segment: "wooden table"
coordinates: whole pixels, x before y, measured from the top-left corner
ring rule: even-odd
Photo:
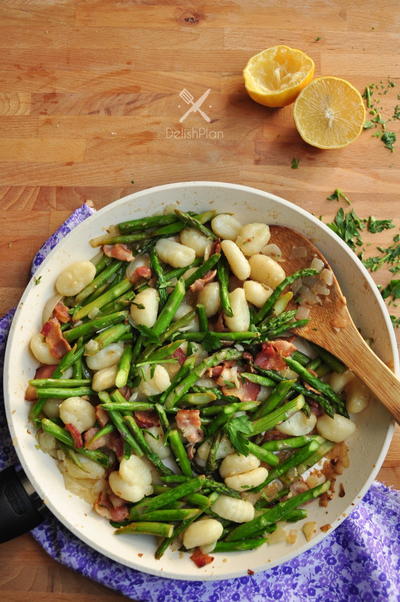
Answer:
[[[337,211],[338,204],[325,198],[339,187],[353,200],[355,211],[361,216],[398,217],[399,150],[392,154],[368,131],[350,148],[324,153],[303,144],[292,125],[291,108],[270,111],[252,102],[244,92],[241,71],[249,57],[264,48],[280,43],[303,49],[315,59],[317,75],[335,75],[350,79],[359,90],[388,76],[397,84],[384,98],[387,113],[393,109],[400,86],[399,32],[400,10],[399,1],[297,0],[211,0],[204,2],[129,0],[4,0],[0,4],[0,29],[3,48],[0,57],[0,213],[2,232],[0,262],[0,313],[15,305],[27,281],[31,257],[43,241],[82,201],[93,199],[97,208],[126,194],[154,185],[181,180],[216,180],[240,183],[271,191],[327,219]],[[28,535],[0,547],[0,597],[7,602],[25,601],[28,591],[31,602],[122,600],[121,596],[89,581],[50,560]],[[400,438],[398,432],[378,478],[400,488]],[[211,92],[202,107],[212,121],[208,124],[199,113],[189,115],[182,125],[179,120],[189,106],[178,95],[185,87],[196,101],[208,88]],[[391,241],[392,231],[374,237],[378,243]],[[377,272],[376,282],[385,282],[389,274]],[[298,170],[291,169],[292,157],[301,159]]]

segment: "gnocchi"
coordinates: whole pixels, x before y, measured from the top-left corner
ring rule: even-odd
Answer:
[[[117,365],[113,365],[95,372],[93,376],[92,383],[92,389],[97,392],[103,391],[108,389],[114,386],[118,368]]]
[[[223,240],[221,243],[221,248],[234,275],[240,280],[246,280],[250,275],[250,266],[249,262],[236,243],[230,240]]]
[[[145,431],[144,436],[148,444],[153,451],[162,459],[169,458],[171,455],[169,447],[166,443],[164,438],[162,429],[156,425],[152,427],[148,427]]]
[[[251,271],[251,278],[256,281],[266,285],[274,289],[284,280],[286,275],[284,270],[280,264],[270,257],[262,254],[254,254],[249,260]]]
[[[257,308],[261,308],[272,294],[273,290],[271,287],[263,285],[259,282],[252,280],[247,280],[243,285],[245,293],[246,300]]]
[[[210,544],[216,541],[221,537],[223,530],[222,524],[214,519],[210,518],[208,519],[204,519],[193,522],[183,533],[183,544],[186,549],[190,549],[196,547]]]
[[[251,256],[260,253],[263,248],[268,242],[270,238],[270,230],[268,225],[260,223],[250,223],[241,227],[241,228],[236,239],[236,243],[243,253],[247,256]]]
[[[368,388],[359,379],[355,377],[346,385],[346,406],[348,412],[354,414],[362,412],[368,405],[370,397],[370,393]]]
[[[177,242],[175,240],[167,238],[163,238],[158,240],[155,247],[157,253],[160,259],[165,263],[175,268],[180,268],[188,266],[195,260],[196,254],[192,248]]]
[[[55,286],[58,293],[63,296],[74,296],[81,292],[86,286],[92,282],[96,274],[96,268],[91,261],[77,261],[70,265],[60,273],[56,280]]]
[[[240,222],[236,218],[231,215],[227,214],[220,214],[212,219],[211,223],[211,227],[214,233],[220,238],[224,240],[228,240],[235,241],[239,233],[241,226]]]
[[[246,300],[244,288],[238,288],[228,294],[233,314],[232,318],[226,315],[225,314],[224,319],[226,324],[230,331],[243,332],[248,330],[250,325],[250,311]]]
[[[210,241],[207,237],[197,230],[193,228],[186,228],[181,231],[180,236],[180,242],[184,245],[194,250],[197,257],[203,257],[207,249],[210,245]]]
[[[317,420],[316,416],[312,412],[308,417],[304,412],[300,411],[293,414],[286,420],[277,425],[276,427],[281,433],[292,436],[300,436],[305,435],[311,432],[314,428],[316,424]]]
[[[59,415],[64,424],[71,424],[81,433],[94,425],[96,420],[95,410],[91,403],[81,397],[69,397],[62,402],[59,407]]]
[[[153,492],[152,481],[152,475],[151,470],[147,463],[136,455],[132,454],[129,458],[123,458],[120,463],[119,471],[113,471],[109,477],[109,483],[114,494],[125,500],[132,502],[136,502]]]
[[[238,474],[232,475],[225,478],[225,484],[232,489],[239,491],[243,491],[246,489],[250,489],[259,485],[265,481],[268,476],[268,470],[261,466],[252,470]]]
[[[333,419],[327,415],[324,415],[317,419],[317,430],[320,435],[325,438],[336,443],[342,442],[350,437],[356,430],[355,424],[347,418],[338,414],[334,414]]]
[[[248,501],[237,499],[224,495],[220,495],[216,501],[211,507],[212,511],[216,514],[227,520],[239,523],[242,523],[250,521],[254,518],[255,512],[253,504]]]
[[[225,457],[221,465],[219,470],[221,477],[225,479],[227,477],[235,475],[258,468],[260,465],[260,461],[257,457],[250,453],[247,456],[236,453],[232,453]]]
[[[149,287],[138,293],[135,297],[130,307],[130,314],[132,319],[135,324],[142,325],[150,328],[156,323],[159,306],[159,294],[157,290]]]
[[[218,282],[213,282],[206,284],[199,294],[198,299],[198,303],[204,305],[205,310],[207,317],[211,317],[215,315],[219,311],[220,307],[220,291]]]
[[[142,367],[142,378],[139,387],[139,392],[140,392],[147,396],[157,395],[164,392],[170,386],[170,379],[167,369],[160,365],[156,365],[153,372],[151,366],[147,365]]]
[[[56,359],[51,353],[49,347],[46,342],[43,335],[39,333],[35,333],[32,337],[30,341],[30,349],[32,353],[35,358],[39,363],[49,365],[58,364],[60,360]]]
[[[89,355],[86,360],[87,367],[92,370],[97,371],[114,365],[118,363],[123,353],[124,347],[122,343],[114,343],[107,346],[99,351],[93,355]]]

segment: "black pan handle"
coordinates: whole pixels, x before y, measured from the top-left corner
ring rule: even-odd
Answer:
[[[8,541],[32,529],[42,522],[47,512],[46,508],[29,481],[21,468],[12,466],[0,472],[0,543]]]

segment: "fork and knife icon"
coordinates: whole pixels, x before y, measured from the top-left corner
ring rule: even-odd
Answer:
[[[187,104],[191,106],[190,107],[179,120],[180,124],[187,118],[189,114],[197,112],[203,117],[203,119],[209,123],[212,121],[207,114],[200,108],[210,93],[212,89],[207,89],[198,100],[194,101],[194,97],[188,90],[184,88],[179,94],[180,98]]]

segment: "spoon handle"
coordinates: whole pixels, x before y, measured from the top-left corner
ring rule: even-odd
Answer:
[[[347,327],[340,329],[334,337],[327,338],[321,345],[339,358],[340,360],[366,384],[376,397],[388,410],[392,415],[396,422],[400,424],[400,381],[390,369],[381,361],[364,340],[352,322]]]

